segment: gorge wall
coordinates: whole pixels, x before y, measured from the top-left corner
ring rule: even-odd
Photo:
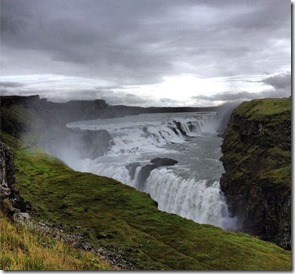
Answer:
[[[255,100],[243,103],[233,111],[224,134],[225,135],[222,147],[223,156],[222,159],[226,172],[222,175],[221,182],[221,188],[226,196],[229,207],[233,215],[239,217],[239,228],[243,231],[255,235],[264,240],[273,242],[286,249],[291,249],[291,98],[286,98],[282,99],[267,99]]]

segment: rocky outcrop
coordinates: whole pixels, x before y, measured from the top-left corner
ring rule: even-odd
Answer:
[[[25,221],[30,219],[30,215],[26,212],[29,206],[19,194],[19,192],[15,186],[15,170],[14,161],[13,157],[8,148],[2,141],[0,144],[0,179],[1,187],[0,191],[1,205],[1,209],[5,215],[16,221]]]
[[[150,161],[151,164],[148,164],[144,166],[142,166],[138,174],[137,181],[137,186],[136,188],[141,191],[144,191],[145,187],[145,183],[147,179],[150,175],[151,171],[159,167],[168,166],[172,166],[178,163],[177,161],[172,159],[166,158],[155,158]],[[134,180],[136,169],[141,165],[138,163],[133,163],[126,166],[127,170],[128,169],[130,177]]]
[[[179,162],[173,159],[165,158],[155,158],[150,161],[150,162],[155,165],[154,166],[158,167],[165,166],[172,166],[178,163]]]
[[[180,131],[183,136],[187,136],[187,133],[182,129],[181,124],[179,121],[174,121],[174,122],[176,126],[179,131],[179,133]]]
[[[275,243],[286,249],[291,249],[291,100],[289,99],[271,99],[255,100],[242,104],[233,111],[227,128],[225,132],[225,136],[222,148],[223,155],[222,159],[226,172],[223,174],[220,182],[222,190],[226,196],[231,213],[239,219],[238,228],[243,231],[259,237],[264,240],[270,241]]]
[[[5,199],[5,198],[10,196],[14,191],[15,171],[14,163],[13,158],[8,148],[5,144],[1,142],[0,145],[0,161],[1,159],[0,166],[0,170],[1,190],[1,199]]]

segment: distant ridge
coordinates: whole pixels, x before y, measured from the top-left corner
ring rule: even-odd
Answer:
[[[128,115],[136,115],[146,113],[165,113],[188,112],[197,112],[216,111],[218,107],[142,107],[119,105],[108,105],[105,101],[100,99],[92,100],[75,100],[61,103],[51,102],[44,98],[42,99],[37,95],[30,96],[0,96],[0,102],[1,106],[20,105],[38,110],[38,111],[45,112],[49,115],[51,114],[67,122],[78,120],[82,120],[102,118],[111,118],[120,117]]]

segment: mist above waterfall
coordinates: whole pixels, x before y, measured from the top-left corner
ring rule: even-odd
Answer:
[[[212,133],[223,134],[226,127],[229,121],[232,112],[240,103],[241,105],[241,101],[234,101],[236,102],[232,102],[223,104],[217,108],[216,114],[214,119],[213,119],[202,128],[203,132]]]

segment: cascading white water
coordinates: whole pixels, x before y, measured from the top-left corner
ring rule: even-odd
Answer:
[[[211,184],[206,180],[200,180],[196,182],[194,179],[184,179],[176,175],[170,170],[164,168],[157,171],[152,171],[146,183],[145,191],[151,195],[151,198],[158,202],[158,208],[163,211],[177,214],[181,216],[195,221],[202,224],[210,224],[227,229],[233,228],[234,219],[230,218],[225,199],[220,190],[220,185],[218,180]]]
[[[222,165],[219,160],[220,152],[219,137],[213,134],[203,134],[202,129],[215,118],[214,113],[184,114],[148,114],[111,119],[77,122],[68,124],[68,127],[92,130],[106,130],[112,135],[112,147],[105,155],[99,157],[94,160],[86,159],[79,161],[79,168],[75,165],[76,169],[100,175],[111,177],[133,187],[138,188],[139,184],[145,186],[142,190],[150,194],[157,203],[160,210],[177,214],[200,223],[210,224],[228,229],[233,229],[235,220],[229,217],[225,199],[220,190],[219,179],[223,170]],[[151,164],[150,160],[157,157],[168,157],[178,161],[177,165],[170,167],[158,167],[152,170],[145,182],[139,182],[138,176],[144,166]],[[136,163],[137,165],[132,176],[127,166]]]
[[[108,131],[112,136],[113,145],[107,155],[140,155],[143,153],[152,153],[165,151],[164,146],[173,143],[182,143],[186,141],[186,139],[182,132],[190,136],[193,136],[201,133],[201,127],[213,118],[213,116],[209,114],[200,116],[189,116],[191,117],[172,116],[169,120],[163,119],[162,115],[157,115],[160,119],[151,121],[144,116],[146,115],[128,116],[122,118],[106,119],[102,119],[70,123],[66,126],[70,128],[78,128],[84,130],[99,130],[103,129]],[[144,118],[140,121],[136,120],[139,117]]]

